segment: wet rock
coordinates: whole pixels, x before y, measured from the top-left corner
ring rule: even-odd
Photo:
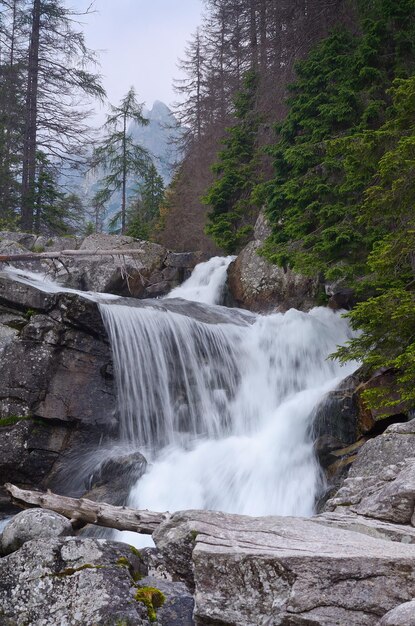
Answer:
[[[356,299],[355,294],[353,289],[349,288],[343,288],[333,292],[328,302],[328,306],[334,310],[351,310],[356,304]]]
[[[415,545],[408,545],[372,537],[358,532],[320,525],[309,519],[274,517],[255,518],[210,512],[190,511],[175,514],[169,521],[162,524],[153,536],[170,570],[177,576],[193,583],[195,590],[195,624],[223,623],[228,625],[249,626],[256,624],[284,625],[301,624],[374,626],[386,613],[399,605],[412,599],[415,593]]]
[[[415,600],[402,604],[386,614],[379,623],[379,626],[415,626]]]
[[[54,298],[55,309],[48,311],[48,315],[32,315],[18,337],[4,348],[2,358],[2,382],[0,393],[1,418],[10,415],[34,415],[48,419],[67,421],[81,421],[90,425],[109,425],[113,422],[114,400],[112,381],[102,373],[112,360],[101,318],[96,305],[76,296],[65,295]],[[91,305],[94,313],[91,321],[90,316]]]
[[[15,482],[25,485],[42,485],[44,479],[52,470],[56,461],[70,443],[71,437],[74,438],[74,433],[69,433],[64,425],[50,424],[49,423],[23,417],[10,418],[11,424],[7,426],[0,426],[0,474],[3,482]]]
[[[73,536],[74,532],[69,520],[56,512],[43,509],[30,509],[18,513],[5,527],[1,537],[0,548],[3,554],[6,555],[16,551],[27,541],[57,537]]]
[[[101,540],[70,538],[62,539],[53,538],[46,540],[28,541],[16,552],[0,560],[0,603],[2,614],[2,624],[7,625],[55,626],[59,624],[69,624],[73,626],[122,624],[126,626],[146,626],[150,624],[146,607],[135,599],[136,589],[135,577],[141,574],[136,562],[137,558],[127,545]]]
[[[108,451],[109,457],[102,462],[95,470],[90,478],[90,490],[83,496],[96,501],[104,502],[115,505],[126,505],[131,487],[136,483],[146,470],[147,462],[144,456],[139,451],[120,453],[117,457],[115,449]]]
[[[0,305],[6,307],[25,312],[29,310],[32,312],[37,311],[47,312],[55,306],[56,302],[56,294],[46,293],[30,285],[22,283],[4,275],[0,274]]]
[[[323,440],[317,445],[322,452],[321,456],[327,456],[325,465],[330,463],[330,452],[333,450],[347,447],[355,442],[358,435],[358,419],[359,417],[358,408],[355,396],[355,391],[360,382],[358,375],[351,375],[346,378],[339,384],[337,388],[326,394],[315,410],[313,417],[312,436],[317,442],[324,437],[327,445],[323,446]]]

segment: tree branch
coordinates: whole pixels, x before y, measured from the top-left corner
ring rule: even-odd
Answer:
[[[169,513],[159,513],[146,510],[138,510],[126,507],[115,506],[82,498],[78,499],[47,492],[34,491],[21,489],[7,482],[4,486],[10,496],[12,502],[23,509],[37,507],[55,511],[69,519],[75,528],[80,528],[88,524],[107,527],[123,531],[130,531],[142,534],[152,534],[162,522],[170,517]]]

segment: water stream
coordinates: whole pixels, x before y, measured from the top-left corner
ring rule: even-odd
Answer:
[[[114,357],[122,439],[140,447],[149,462],[147,472],[131,490],[130,505],[155,510],[210,509],[252,515],[312,515],[321,472],[314,458],[309,426],[313,409],[327,391],[355,369],[355,364],[344,367],[326,357],[351,336],[346,320],[326,308],[316,308],[308,314],[293,310],[283,314],[242,316],[238,310],[228,309],[224,320],[218,323],[216,317],[224,308],[205,305],[205,321],[192,318],[191,302],[179,311],[160,308],[139,309],[111,303],[99,305],[111,340]],[[189,281],[170,293],[171,297],[196,299],[210,303],[219,301],[226,277],[226,268],[232,259],[215,259],[198,266]],[[219,268],[222,273],[221,280],[216,276]]]
[[[124,301],[91,294],[85,296],[97,300],[112,346],[117,391],[121,446],[140,450],[148,460],[147,473],[131,488],[130,505],[160,511],[204,508],[251,515],[312,515],[321,472],[313,454],[310,432],[310,421],[313,410],[324,394],[355,369],[356,365],[342,366],[326,357],[351,336],[348,324],[340,315],[321,307],[306,314],[292,309],[286,313],[260,316],[218,306],[224,290],[227,267],[233,258],[215,258],[196,267],[190,279],[162,301],[149,302],[143,307],[127,306]],[[38,287],[39,276],[14,271],[16,280],[29,280]],[[67,291],[44,280],[43,290]],[[128,541],[137,543],[137,537],[127,536]]]

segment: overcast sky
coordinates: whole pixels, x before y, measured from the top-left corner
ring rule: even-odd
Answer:
[[[182,57],[186,43],[201,21],[202,0],[95,0],[94,5],[96,13],[80,18],[84,25],[87,46],[91,49],[101,51],[99,55],[104,85],[111,103],[116,105],[132,84],[136,89],[140,102],[145,102],[149,109],[155,100],[160,100],[169,105],[176,99],[172,87],[172,79],[180,75],[176,67],[178,58]],[[73,0],[67,4],[77,10],[83,10],[90,4],[90,0]],[[103,121],[105,113],[101,106],[99,121]]]

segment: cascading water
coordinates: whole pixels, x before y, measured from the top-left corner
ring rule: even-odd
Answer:
[[[127,442],[140,446],[149,462],[148,470],[131,491],[130,503],[136,507],[162,511],[202,508],[254,515],[312,515],[320,474],[313,453],[309,430],[311,412],[323,395],[357,367],[352,364],[346,368],[326,358],[351,336],[347,322],[329,309],[317,308],[307,314],[294,310],[275,315],[241,317],[240,312],[229,310],[227,318],[219,323],[202,322],[187,316],[185,305],[180,313],[158,307],[141,309],[110,303],[99,304],[113,347],[122,437]],[[206,287],[213,272],[209,262],[197,268],[198,281]],[[192,290],[185,284],[174,293],[183,297],[188,293],[194,294],[197,287],[194,274],[189,280]],[[214,315],[223,307],[205,307],[206,319]],[[208,300],[212,301],[212,289],[207,287]],[[216,283],[216,291],[221,292],[224,284]]]
[[[230,264],[236,257],[232,256],[227,257],[213,257],[208,261],[197,265],[194,270],[190,278],[181,285],[171,291],[167,298],[182,298],[187,300],[209,304],[220,304],[227,277],[227,269]]]
[[[232,258],[215,258],[198,266],[188,281],[174,291],[163,301],[150,301],[137,307],[108,295],[77,293],[98,302],[112,345],[117,390],[121,440],[116,449],[141,450],[149,461],[147,471],[131,490],[130,505],[160,511],[204,508],[253,515],[311,515],[320,478],[309,434],[312,411],[325,393],[356,368],[355,363],[344,367],[326,357],[351,336],[348,324],[341,316],[326,308],[316,308],[307,314],[292,309],[284,314],[260,316],[215,305],[223,294],[227,268]],[[35,274],[17,270],[9,270],[15,279],[32,284],[45,291],[69,291]],[[142,543],[140,536],[127,534],[129,543]]]

